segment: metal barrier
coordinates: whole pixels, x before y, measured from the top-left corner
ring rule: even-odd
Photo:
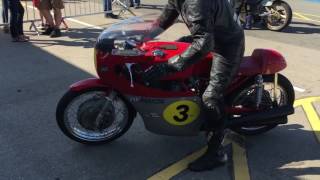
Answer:
[[[122,16],[125,12],[129,12],[131,14],[135,16],[135,13],[129,8],[130,2],[130,0],[113,0],[112,5],[112,11],[104,11],[103,2],[105,0],[64,0],[64,4],[65,8],[61,10],[63,15],[62,24],[63,24],[65,29],[69,29],[67,24],[64,20],[65,18],[69,18],[85,16],[100,14],[109,13],[114,12],[112,13],[117,13],[118,16]],[[22,0],[22,6],[23,4],[25,10],[24,19],[23,23],[31,23],[30,27],[29,28],[30,30],[34,29],[39,35],[39,32],[35,22],[41,21],[39,11],[34,5],[31,0]],[[1,21],[0,26],[6,25],[5,23],[4,25]]]

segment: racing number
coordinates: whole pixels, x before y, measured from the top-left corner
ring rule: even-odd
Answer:
[[[187,100],[180,100],[182,101],[177,101],[171,104],[166,107],[163,113],[163,118],[170,124],[179,126],[186,125],[192,122],[197,119],[200,113],[200,109],[197,103]]]
[[[174,115],[173,118],[178,122],[182,122],[188,119],[188,116],[189,106],[185,105],[180,105],[176,108],[179,112],[179,116]]]

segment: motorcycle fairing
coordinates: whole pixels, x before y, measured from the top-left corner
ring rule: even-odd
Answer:
[[[195,96],[191,97],[167,98],[152,98],[137,96],[125,95],[126,99],[131,103],[136,110],[142,117],[145,127],[150,131],[159,134],[174,136],[193,136],[199,133],[204,121],[204,116],[201,110],[201,101],[200,97]],[[174,104],[181,101],[181,102],[190,101],[198,106],[197,110],[201,111],[198,114],[193,120],[186,123],[183,122],[178,119],[176,123],[172,123],[166,118],[164,113],[169,106]],[[179,105],[174,113],[172,113],[172,117],[176,115],[180,118],[183,118],[183,114],[178,113],[187,113],[186,115],[191,116],[188,111],[192,111],[192,106],[185,109],[179,109]],[[181,120],[188,121],[188,117],[185,119],[181,119]]]

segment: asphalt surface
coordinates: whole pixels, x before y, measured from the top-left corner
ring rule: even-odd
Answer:
[[[234,146],[226,145],[230,159],[226,166],[204,173],[192,173],[181,168],[182,162],[186,156],[202,148],[205,144],[205,140],[202,136],[196,137],[170,137],[155,135],[145,130],[141,119],[137,118],[130,130],[118,140],[106,145],[98,146],[87,146],[74,142],[63,135],[56,125],[55,118],[55,110],[57,102],[72,83],[95,75],[95,71],[92,57],[93,53],[92,47],[102,28],[108,26],[117,21],[106,19],[101,15],[93,15],[66,20],[70,28],[69,32],[63,32],[63,37],[53,39],[43,36],[36,36],[34,32],[26,32],[32,39],[30,43],[11,43],[9,35],[0,32],[0,173],[0,180],[30,180],[111,179],[146,179],[157,174],[163,175],[170,165],[174,165],[171,179],[240,179],[249,179],[241,173],[237,174],[235,170],[241,166],[248,167],[250,179],[255,180],[260,180],[278,179],[282,180],[301,179],[320,180],[320,165],[319,142],[317,136],[320,132],[318,124],[320,111],[320,100],[305,100],[297,101],[295,114],[289,117],[289,123],[260,136],[245,138],[243,149],[247,151],[242,155],[247,161],[236,162]],[[250,55],[254,48],[272,48],[277,50],[285,56],[289,67],[283,72],[298,89],[296,93],[296,100],[320,96],[320,10],[320,3],[315,2],[287,0],[294,10],[308,19],[295,15],[292,24],[283,32],[273,32],[259,29],[246,31],[246,54]],[[189,33],[183,24],[178,23],[159,38],[167,41]],[[160,10],[143,8],[134,11],[145,18],[151,18],[159,14]],[[147,4],[156,4],[163,5],[164,1],[149,0]],[[316,115],[312,115],[310,107],[306,106],[312,102]],[[90,24],[95,26],[87,28]],[[28,29],[29,23],[24,28]]]

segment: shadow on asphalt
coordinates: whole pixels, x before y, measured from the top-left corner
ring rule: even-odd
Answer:
[[[88,147],[72,141],[62,134],[55,121],[55,109],[58,101],[66,91],[69,85],[75,82],[93,76],[86,72],[68,63],[64,60],[40,48],[34,46],[30,43],[10,43],[10,36],[0,32],[0,47],[1,54],[0,77],[0,162],[3,162],[0,169],[0,179],[31,179],[35,180],[52,179],[129,179],[145,179],[165,167],[170,163],[178,160],[205,145],[204,139],[197,137],[185,138],[158,136],[146,131],[140,119],[136,119],[131,129],[121,138],[110,144]],[[56,39],[52,41],[68,46],[82,46],[88,48],[92,47],[92,40],[87,39],[97,38],[98,30],[78,29],[67,35],[76,41],[67,42]],[[79,43],[77,38],[83,39]]]
[[[252,179],[291,179],[295,179],[300,176],[309,175],[316,175],[320,176],[320,166],[319,168],[320,155],[318,151],[319,145],[316,139],[313,131],[305,130],[303,126],[298,124],[289,124],[280,126],[266,134],[259,136],[248,138],[247,151],[250,172]]]
[[[291,24],[295,25],[294,26],[290,25],[281,32],[286,33],[303,34],[320,34],[320,25],[315,24],[311,23],[303,22],[292,22]],[[301,26],[296,26],[299,25]]]
[[[30,40],[32,41],[32,42],[42,46],[42,47],[49,46],[58,45],[69,46],[73,46],[87,48],[91,48],[93,47],[96,40],[96,39],[101,32],[102,30],[90,28],[87,29],[83,28],[78,28],[80,29],[75,28],[71,28],[67,31],[63,31],[62,33],[62,37],[66,37],[69,39],[67,40],[63,40],[60,38],[51,38],[47,40],[35,39]],[[71,39],[72,41],[69,40]]]

